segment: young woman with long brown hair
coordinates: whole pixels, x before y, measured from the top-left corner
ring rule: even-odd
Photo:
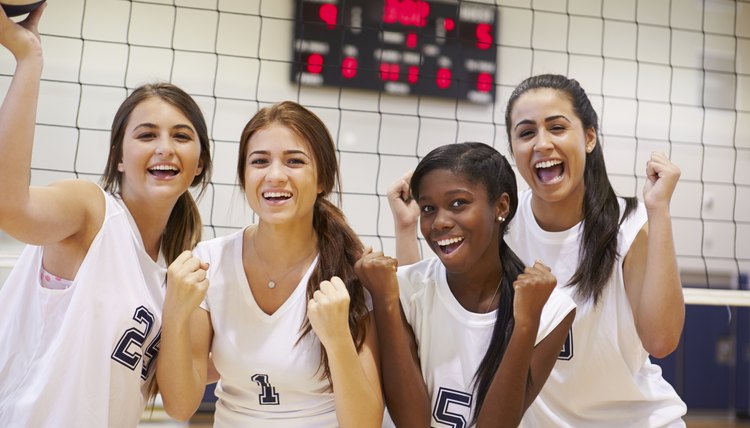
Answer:
[[[259,222],[236,233],[200,244],[192,255],[186,253],[170,269],[170,279],[164,311],[165,325],[157,371],[166,410],[173,416],[183,420],[193,414],[200,403],[209,367],[209,352],[220,377],[217,387],[216,426],[312,427],[353,427],[380,426],[383,413],[375,324],[371,322],[366,295],[354,272],[354,265],[362,252],[362,243],[346,223],[343,213],[327,198],[339,188],[335,147],[326,126],[316,115],[295,102],[284,102],[260,110],[247,124],[241,136],[238,160],[238,179]]]
[[[189,95],[171,84],[145,85],[135,89],[120,106],[112,124],[109,156],[101,187],[84,180],[65,180],[45,187],[29,186],[32,148],[42,65],[42,52],[37,27],[44,5],[18,25],[0,13],[0,41],[15,57],[18,65],[0,110],[0,229],[27,244],[0,292],[3,309],[0,322],[0,426],[91,426],[132,427],[138,424],[148,398],[155,393],[154,365],[159,344],[167,264],[200,240],[202,226],[198,209],[188,188],[207,185],[211,168],[207,127],[199,107]]]

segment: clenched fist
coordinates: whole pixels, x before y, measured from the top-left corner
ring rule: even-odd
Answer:
[[[556,277],[551,273],[551,269],[538,260],[532,267],[526,267],[523,273],[519,274],[513,285],[515,291],[515,295],[513,304],[514,308],[514,316],[516,324],[526,323],[526,325],[538,323],[543,308],[557,283]]]
[[[398,267],[397,259],[386,256],[381,252],[373,252],[371,247],[367,247],[362,256],[354,265],[355,272],[358,277],[365,288],[369,290],[374,300],[380,301],[387,300],[393,300],[398,301],[399,297],[398,281],[396,275],[396,271]]]
[[[329,281],[321,282],[319,289],[313,294],[313,298],[308,301],[307,313],[312,329],[326,349],[333,342],[344,339],[351,340],[351,335],[348,322],[350,296],[343,281],[338,277],[334,277]]]
[[[164,305],[164,311],[165,317],[178,317],[182,319],[187,319],[194,309],[198,307],[205,297],[209,283],[207,277],[208,264],[193,256],[190,251],[184,251],[169,266],[167,272],[167,287]]]
[[[672,195],[675,189],[681,173],[680,169],[667,158],[666,154],[659,152],[654,152],[651,155],[646,168],[647,179],[643,191],[644,203],[648,211],[663,209],[668,211]]]

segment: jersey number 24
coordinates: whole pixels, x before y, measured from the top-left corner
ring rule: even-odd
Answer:
[[[153,327],[155,319],[154,315],[144,306],[140,306],[135,311],[133,319],[141,324],[140,328],[134,327],[127,329],[121,337],[112,353],[111,358],[116,361],[134,371],[142,357],[144,358],[141,373],[141,378],[145,380],[147,379],[152,367],[159,349],[161,331],[155,336],[143,351],[143,346]],[[131,351],[131,347],[136,349]],[[138,352],[140,349],[143,353]]]

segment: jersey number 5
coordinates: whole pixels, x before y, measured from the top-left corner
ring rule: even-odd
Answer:
[[[441,387],[438,391],[435,407],[433,411],[433,417],[436,421],[446,425],[452,428],[464,428],[468,426],[467,420],[463,415],[449,411],[449,407],[452,403],[457,406],[463,406],[471,409],[472,395],[467,393],[446,388]]]
[[[152,366],[159,349],[161,330],[149,344],[143,353],[143,355],[137,351],[130,351],[131,346],[138,348],[142,348],[146,339],[152,330],[155,319],[154,315],[144,306],[140,306],[135,311],[133,319],[143,325],[141,329],[135,327],[127,329],[121,337],[112,353],[111,358],[116,361],[134,371],[142,357],[144,358],[141,374],[143,380],[147,379]]]

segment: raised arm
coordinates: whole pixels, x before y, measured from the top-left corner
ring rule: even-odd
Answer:
[[[421,260],[421,256],[417,236],[417,229],[419,214],[419,208],[416,202],[411,197],[409,183],[413,171],[409,171],[389,186],[387,193],[388,202],[393,216],[395,237],[396,241],[396,254],[399,264],[404,265],[412,264]]]
[[[489,427],[517,427],[526,410],[537,396],[553,367],[560,352],[575,315],[574,309],[535,347],[535,340],[539,329],[542,310],[557,282],[549,268],[537,261],[533,267],[527,267],[514,283],[514,313],[515,325],[509,342],[497,371],[491,383],[479,413],[477,426],[482,428]]]
[[[165,411],[174,418],[180,420],[188,420],[195,412],[200,404],[207,380],[209,364],[209,350],[213,333],[209,313],[198,306],[205,297],[208,286],[206,275],[207,265],[192,255],[190,251],[184,251],[168,268],[168,282],[163,312],[162,331],[159,355],[156,368],[157,383],[161,392]]]
[[[624,278],[626,291],[632,308],[637,331],[646,351],[658,358],[666,357],[678,346],[684,323],[685,313],[684,301],[675,252],[670,211],[671,198],[680,175],[680,170],[662,153],[653,153],[647,164],[647,178],[643,194],[648,217],[648,222],[638,234],[624,260]]]
[[[429,427],[431,419],[430,406],[431,401],[420,368],[415,339],[402,310],[399,295],[398,281],[396,275],[397,261],[378,252],[373,253],[371,249],[367,249],[362,258],[355,264],[355,270],[360,280],[370,292],[373,300],[375,319],[378,331],[385,398],[390,415],[397,427]]]
[[[325,348],[333,385],[337,417],[340,427],[381,427],[384,410],[380,384],[379,358],[377,347],[377,332],[375,324],[368,320],[366,337],[362,349],[358,353],[351,335],[348,322],[349,304],[349,294],[343,281],[335,276],[329,281],[323,281],[308,303],[308,317],[313,330]]]
[[[29,188],[30,173],[36,116],[43,62],[41,44],[37,26],[46,4],[35,9],[23,22],[13,23],[0,8],[0,43],[15,56],[16,68],[7,93],[0,108],[0,228],[15,238],[28,243],[42,245],[53,244],[86,230],[87,226],[101,220],[93,217],[103,206],[101,192],[92,183],[64,182],[47,188]],[[92,227],[98,231],[99,223]],[[83,242],[86,249],[90,242]]]

